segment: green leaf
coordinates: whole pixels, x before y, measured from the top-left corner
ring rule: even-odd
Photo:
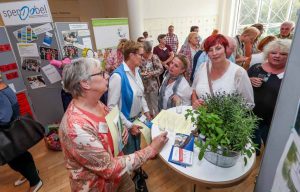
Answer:
[[[246,154],[248,158],[251,158],[252,154],[251,150],[246,150]]]
[[[198,156],[198,159],[201,160],[203,159],[205,152],[205,150],[203,149],[201,149]]]
[[[247,164],[247,159],[248,158],[244,157],[244,166],[248,165]]]

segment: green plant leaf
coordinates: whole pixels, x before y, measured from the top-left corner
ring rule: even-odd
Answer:
[[[244,166],[248,165],[247,164],[247,159],[248,158],[244,157]]]
[[[205,152],[206,151],[201,149],[198,156],[198,159],[201,160],[203,159]]]

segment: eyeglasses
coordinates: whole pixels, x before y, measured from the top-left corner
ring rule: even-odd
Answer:
[[[99,75],[103,77],[105,79],[109,77],[109,74],[105,71],[100,71],[99,73],[91,74],[90,77]]]
[[[143,56],[143,54],[135,53],[133,54],[138,55],[142,58]]]

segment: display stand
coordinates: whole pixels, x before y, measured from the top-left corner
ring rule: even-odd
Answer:
[[[13,50],[6,31],[5,27],[0,27],[0,59],[1,57],[0,64],[0,73],[1,71],[3,81],[13,89],[16,93],[19,105],[20,105],[20,112],[22,115],[27,114],[32,114],[31,106],[28,97],[25,85],[21,74],[18,66],[16,60]]]
[[[56,22],[55,25],[57,35],[61,51],[62,57],[68,57],[72,59],[78,58],[84,56],[86,55],[82,55],[84,48],[87,48],[93,50],[90,31],[88,27],[88,23],[82,22]],[[92,50],[90,53],[93,54]],[[89,53],[87,49],[87,54]]]
[[[59,59],[61,58],[58,44],[57,43],[56,36],[54,32],[52,23],[42,23],[40,24],[31,24],[12,26],[8,26],[6,27],[13,50],[15,53],[16,59],[23,78],[28,95],[31,101],[34,115],[40,122],[46,125],[55,122],[59,122],[63,114],[62,102],[60,94],[61,88],[60,76],[56,69],[49,64],[51,59]],[[35,27],[48,26],[48,29],[39,34],[32,34]],[[29,47],[27,51],[25,46],[33,46]]]

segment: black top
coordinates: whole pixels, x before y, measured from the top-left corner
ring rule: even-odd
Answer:
[[[278,78],[277,74],[272,74],[267,72],[262,68],[260,63],[256,64],[249,68],[248,72],[249,78],[254,77],[259,77],[264,79],[264,81],[261,86],[262,87],[253,87],[254,94],[254,98],[255,106],[253,110],[256,115],[264,120],[266,124],[270,126],[274,110],[276,104],[277,98],[279,92],[281,81],[281,80],[283,80]]]

